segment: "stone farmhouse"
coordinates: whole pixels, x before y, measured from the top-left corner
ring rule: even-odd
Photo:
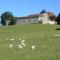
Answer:
[[[50,14],[46,13],[39,14],[41,13],[37,14],[34,14],[22,17],[18,17],[16,18],[17,20],[17,24],[28,23],[35,23],[48,24],[53,24],[57,23],[53,20],[51,21],[50,17],[49,19],[49,15]]]

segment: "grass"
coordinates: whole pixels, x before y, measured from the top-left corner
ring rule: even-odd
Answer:
[[[0,27],[0,60],[60,60],[60,35],[60,31],[55,29],[60,28],[60,26],[58,25],[48,25],[34,24],[20,24],[22,25],[18,25],[7,27],[9,26],[4,27]],[[18,48],[19,40],[17,40],[21,37],[24,36],[26,37],[26,47],[25,47],[21,49]],[[36,49],[34,50],[31,49],[31,46],[34,45],[36,46]],[[13,44],[13,48],[9,48],[9,44],[12,43]],[[10,39],[12,38],[16,39],[15,40],[11,42]],[[54,35],[59,35],[59,36],[52,36]],[[5,40],[8,38],[10,40]]]

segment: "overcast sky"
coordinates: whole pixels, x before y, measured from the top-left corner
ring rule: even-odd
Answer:
[[[11,12],[16,16],[23,16],[31,14],[38,13],[42,10],[45,9],[47,11],[51,11],[55,13],[56,14],[58,14],[60,11],[60,0],[0,0],[0,16],[1,14],[2,13],[6,11],[10,11]]]

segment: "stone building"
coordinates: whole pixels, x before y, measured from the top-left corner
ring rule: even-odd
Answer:
[[[47,13],[42,13],[44,14],[40,14],[38,18],[39,18],[38,21],[41,21],[42,24],[47,24],[49,20],[49,17]]]
[[[19,17],[15,18],[17,19],[17,24],[26,23],[38,23],[47,24],[50,19],[49,18],[48,14],[46,13],[42,13],[44,14],[35,14],[23,17]]]
[[[56,22],[52,20],[52,22],[50,18],[49,19],[49,14],[48,13],[44,13],[40,14],[41,13],[37,14],[34,14],[22,17],[18,17],[16,18],[17,20],[17,24],[26,23],[36,23],[49,24],[55,24]]]
[[[17,20],[17,24],[26,23],[38,23],[38,20],[39,14],[33,14],[35,15],[31,15],[22,17],[18,17],[16,18]]]

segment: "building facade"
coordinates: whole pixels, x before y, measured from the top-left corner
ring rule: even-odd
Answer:
[[[17,19],[17,24],[26,23],[35,23],[48,24],[55,24],[56,22],[55,21],[51,21],[50,17],[49,19],[49,14],[47,13],[39,14],[41,13],[37,14],[34,14],[23,17],[19,17],[15,18]]]
[[[20,17],[16,18],[17,20],[17,24],[26,23],[38,23],[47,24],[49,20],[49,17],[47,13],[42,13],[44,14],[37,14],[31,15],[24,17]]]

